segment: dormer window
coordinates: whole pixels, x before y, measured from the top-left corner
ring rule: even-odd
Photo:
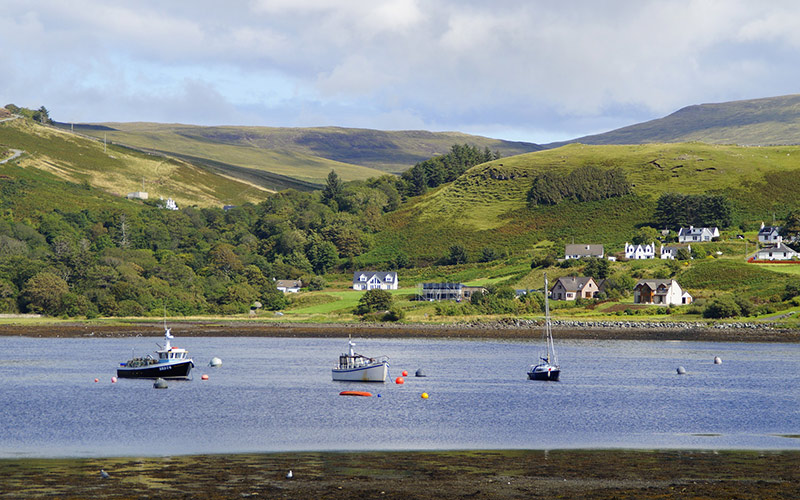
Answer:
[[[390,282],[392,281],[392,277],[391,275],[387,275],[385,279],[386,282]]]
[[[366,276],[362,274],[361,276],[360,274],[359,280],[362,281],[362,282],[367,280]]]

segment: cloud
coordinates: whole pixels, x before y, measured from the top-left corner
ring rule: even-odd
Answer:
[[[661,116],[686,105],[794,93],[799,71],[795,64],[800,48],[800,14],[791,1],[751,2],[747,0],[658,0],[597,2],[586,0],[566,2],[375,0],[307,0],[196,1],[192,2],[75,0],[71,2],[6,0],[0,4],[0,62],[5,70],[0,99],[22,105],[47,105],[57,120],[151,120],[205,124],[233,123],[284,126],[343,125],[385,129],[418,128],[506,134],[536,142],[575,137]]]

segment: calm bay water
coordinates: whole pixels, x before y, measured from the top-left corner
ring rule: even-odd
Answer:
[[[557,383],[526,380],[526,370],[540,355],[539,342],[474,340],[356,339],[356,351],[372,356],[389,355],[391,380],[408,370],[405,385],[331,382],[330,368],[346,347],[347,339],[225,338],[177,338],[172,343],[188,349],[197,366],[192,381],[170,381],[168,390],[155,390],[149,380],[121,380],[111,383],[118,362],[128,360],[133,348],[138,356],[154,351],[157,338],[97,339],[51,339],[0,337],[0,457],[124,456],[313,450],[500,449],[609,448],[800,449],[800,419],[800,344],[764,344],[634,341],[557,341],[563,379]],[[380,397],[340,397],[340,390],[367,390]],[[207,367],[213,356],[222,358],[222,368]],[[425,379],[412,376],[419,367],[429,375]],[[686,368],[687,375],[676,375],[678,365]],[[713,365],[713,356],[721,356],[723,364]]]

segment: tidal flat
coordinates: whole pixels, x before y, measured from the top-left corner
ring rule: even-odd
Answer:
[[[575,450],[544,451],[506,450],[502,451],[424,451],[323,453],[315,452],[130,458],[108,458],[0,460],[0,498],[22,499],[50,497],[131,499],[142,498],[187,498],[210,499],[246,498],[393,499],[482,499],[581,498],[596,499],[629,498],[643,499],[682,498],[790,499],[800,497],[800,451]],[[108,478],[101,477],[101,469],[107,472]]]

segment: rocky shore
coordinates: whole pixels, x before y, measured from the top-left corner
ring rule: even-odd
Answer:
[[[367,337],[477,338],[498,339],[538,339],[541,335],[542,321],[508,319],[499,321],[446,324],[344,323],[309,323],[238,321],[195,321],[169,322],[174,334],[184,337],[201,336],[282,337],[345,337],[349,335]],[[767,324],[747,323],[665,322],[629,321],[573,321],[558,320],[553,322],[554,334],[559,339],[657,340],[771,342],[800,342],[800,330],[773,327]],[[124,324],[82,323],[30,324],[0,324],[0,336],[59,337],[103,337],[162,336],[163,328],[159,321]]]

